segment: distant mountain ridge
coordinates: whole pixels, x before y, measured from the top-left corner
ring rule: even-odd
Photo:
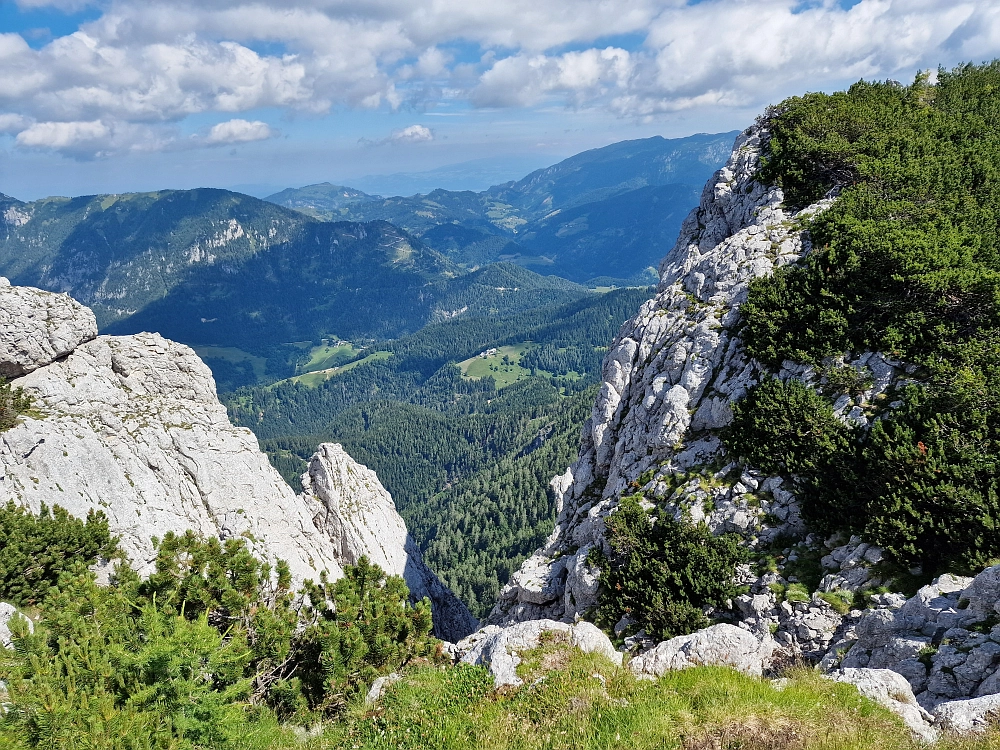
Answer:
[[[685,214],[697,203],[703,183],[724,163],[737,132],[718,134],[700,134],[678,139],[651,138],[627,141],[584,152],[519,179],[478,192],[435,189],[425,195],[382,197],[327,183],[282,191],[266,199],[325,220],[385,220],[401,227],[459,265],[469,267],[504,259],[579,282],[600,277],[637,280],[671,248]]]
[[[295,357],[294,342],[313,342],[330,335],[361,340],[393,338],[459,314],[505,314],[578,297],[586,291],[561,277],[545,278],[517,266],[493,266],[471,273],[388,222],[323,222],[269,202],[222,190],[203,189],[154,193],[56,198],[26,203],[7,197],[0,199],[0,273],[18,283],[71,294],[94,309],[101,330],[121,336],[149,329],[186,344],[236,347],[268,359],[273,376],[289,374],[282,369]]]
[[[728,153],[731,135],[702,135],[681,139],[649,138],[591,150],[483,192],[436,190],[424,196],[383,198],[349,187],[324,184],[282,191],[268,201],[214,188],[46,199],[28,202],[0,195],[0,273],[16,283],[70,294],[93,309],[102,331],[122,336],[147,329],[192,346],[216,348],[205,354],[216,368],[226,355],[252,365],[254,380],[289,377],[303,352],[326,338],[349,339],[361,345],[411,334],[426,325],[463,316],[505,316],[579,299],[588,292],[576,283],[602,278],[613,284],[629,279],[648,284],[648,269],[671,245],[682,217],[698,198],[694,182],[715,171],[720,153]]]

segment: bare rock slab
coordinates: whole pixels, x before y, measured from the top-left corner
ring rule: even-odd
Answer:
[[[774,644],[769,637],[760,640],[750,632],[729,624],[722,623],[706,628],[689,635],[679,636],[663,642],[629,662],[629,667],[637,676],[651,678],[661,677],[665,672],[699,666],[727,666],[752,676],[761,676],[766,662],[769,658]]]
[[[516,670],[521,661],[519,653],[539,647],[544,633],[558,633],[566,637],[571,644],[585,653],[599,653],[620,666],[624,656],[615,649],[609,638],[593,624],[586,622],[571,624],[543,619],[523,622],[504,627],[489,625],[455,645],[457,653],[462,654],[460,661],[467,664],[486,666],[494,677],[495,687],[523,685],[523,681],[517,675]]]
[[[58,294],[29,287],[11,286],[7,279],[0,277],[0,376],[10,379],[22,376],[70,353],[81,344],[95,338],[98,332],[95,316],[91,310],[64,294]]]

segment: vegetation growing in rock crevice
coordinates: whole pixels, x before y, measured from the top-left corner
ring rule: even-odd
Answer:
[[[0,376],[0,432],[7,431],[17,424],[20,416],[30,410],[32,405],[32,398],[20,387],[15,388],[4,378]]]
[[[605,625],[612,626],[622,617],[627,617],[657,641],[692,632],[708,624],[702,609],[707,606],[718,607],[741,591],[734,582],[737,565],[749,561],[749,551],[735,533],[715,537],[705,525],[676,520],[659,509],[652,515],[643,508],[640,494],[622,498],[615,512],[606,518],[606,540],[611,554],[594,556],[593,562],[599,566],[601,573],[602,597],[597,616]]]
[[[796,386],[764,383],[739,406],[729,442],[735,453],[799,477],[805,514],[820,528],[856,531],[887,550],[891,559],[906,566],[920,565],[928,575],[945,569],[972,570],[1000,554],[1000,320],[1000,98],[1000,62],[940,71],[935,85],[923,74],[910,86],[860,82],[845,92],[788,99],[769,113],[770,144],[762,179],[781,185],[791,206],[805,206],[836,186],[843,189],[834,205],[808,223],[815,250],[801,262],[752,283],[743,311],[748,352],[776,368],[786,359],[817,364],[825,357],[851,351],[877,350],[923,366],[927,378],[895,395],[900,403],[864,434],[836,427],[822,398]]]

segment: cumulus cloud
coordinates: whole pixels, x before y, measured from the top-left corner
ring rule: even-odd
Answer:
[[[17,135],[16,141],[19,146],[30,148],[49,148],[59,150],[73,149],[83,144],[100,143],[106,141],[112,131],[100,120],[87,122],[47,122],[34,124]]]
[[[1000,3],[957,2],[946,4],[931,0],[863,0],[847,10],[831,0],[803,8],[799,0],[756,0],[751,4],[734,0],[710,0],[696,5],[667,7],[651,22],[642,48],[631,54],[612,48],[554,55],[514,55],[497,60],[480,78],[471,98],[476,104],[492,106],[524,106],[561,94],[568,103],[605,105],[623,116],[647,116],[704,106],[757,106],[800,86],[815,88],[865,77],[876,78],[971,58],[979,60],[1000,55]]]
[[[524,106],[536,104],[555,93],[566,95],[574,103],[579,104],[628,87],[635,70],[631,54],[623,49],[609,47],[602,50],[592,49],[580,52],[571,52],[555,57],[518,55],[501,59],[482,75],[478,86],[472,91],[472,101],[479,106]]]
[[[382,139],[374,140],[363,138],[358,141],[363,145],[370,146],[380,146],[392,144],[410,144],[431,141],[434,139],[433,131],[427,127],[419,124],[415,124],[401,129],[395,130],[388,136]]]
[[[0,114],[0,134],[13,134],[18,133],[26,128],[30,125],[30,120],[22,115],[7,113],[9,114]]]
[[[574,107],[602,107],[624,117],[648,117],[704,106],[755,107],[793,91],[839,85],[860,77],[903,77],[920,68],[1000,56],[1000,0],[862,0],[845,9],[838,0],[707,0],[693,5],[684,0],[515,0],[489,4],[455,0],[150,0],[98,2],[104,13],[75,32],[33,50],[19,34],[0,34],[0,115],[22,147],[68,149],[83,155],[85,143],[98,150],[164,147],[174,141],[164,133],[188,116],[203,113],[241,113],[263,108],[321,113],[337,108],[424,107],[444,98],[463,98],[480,107],[522,107],[556,103]],[[426,130],[405,129],[376,143],[417,142],[434,137]],[[18,0],[23,7],[76,8],[87,0]],[[203,145],[219,144],[210,135],[197,141]],[[601,43],[625,35],[632,42]],[[480,58],[466,54],[470,44]]]
[[[112,121],[93,120],[89,121],[50,121],[33,123],[16,134],[15,143],[19,148],[33,150],[52,150],[77,159],[90,159],[110,156],[121,152],[156,151],[171,147],[177,137],[172,131],[141,125]]]
[[[237,118],[213,125],[204,141],[210,145],[223,145],[243,143],[264,140],[274,136],[274,132],[268,124],[262,121],[249,121]]]
[[[390,142],[401,143],[412,143],[430,141],[434,138],[433,133],[430,129],[422,125],[415,124],[405,128],[394,131],[389,138]]]

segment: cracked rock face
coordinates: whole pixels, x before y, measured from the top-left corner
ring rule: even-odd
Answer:
[[[660,265],[659,294],[624,325],[604,360],[602,387],[584,428],[578,460],[552,483],[559,515],[553,535],[511,578],[487,622],[498,625],[548,618],[570,622],[597,604],[597,573],[586,562],[590,550],[604,546],[604,521],[623,495],[639,492],[681,517],[704,523],[715,533],[736,532],[751,549],[787,539],[775,570],[759,576],[745,569],[736,576],[749,592],[734,599],[732,610],[713,614],[731,621],[655,645],[635,633],[624,644],[646,650],[630,662],[637,675],[656,675],[694,663],[724,663],[757,674],[789,659],[809,661],[898,712],[921,738],[931,737],[938,727],[963,731],[981,726],[1000,699],[1000,566],[989,568],[972,579],[945,574],[910,598],[894,593],[879,593],[881,550],[856,537],[821,540],[806,531],[790,482],[727,461],[718,433],[732,420],[732,404],[765,378],[796,379],[815,389],[829,388],[829,379],[812,367],[787,361],[774,374],[747,355],[739,336],[739,305],[746,299],[749,282],[801,257],[810,248],[800,220],[833,204],[833,196],[792,215],[782,205],[782,192],[755,179],[766,136],[766,123],[752,126],[737,139],[730,161],[707,183],[699,205],[684,222],[677,244]],[[867,385],[863,393],[832,395],[834,414],[864,429],[899,405],[886,396],[917,376],[918,368],[875,351],[824,360],[824,368],[853,368]],[[818,563],[823,573],[816,592],[806,592],[797,576]],[[631,625],[622,620],[618,635],[625,635]]]
[[[0,435],[0,503],[11,500],[37,513],[42,505],[60,505],[79,518],[94,510],[103,511],[122,548],[140,573],[149,574],[155,561],[151,538],[190,529],[205,536],[244,537],[254,553],[267,559],[286,559],[296,580],[316,578],[323,569],[336,579],[363,554],[392,574],[404,576],[415,597],[431,597],[437,635],[457,640],[475,628],[476,620],[424,564],[390,497],[373,472],[353,461],[339,445],[323,444],[312,458],[301,495],[292,491],[262,453],[252,431],[232,425],[216,394],[211,371],[191,349],[151,333],[122,337],[102,336],[79,345],[64,358],[51,362],[35,361],[30,372],[12,382],[34,398],[33,413]],[[34,323],[17,317],[0,324],[0,341],[23,340],[22,323],[30,336],[41,335]]]
[[[13,500],[37,513],[41,504],[60,505],[79,518],[92,509],[104,511],[124,550],[141,573],[150,573],[155,559],[150,537],[191,529],[207,536],[247,536],[256,554],[286,559],[297,578],[311,577],[323,567],[339,577],[342,567],[324,533],[313,525],[311,508],[294,494],[268,462],[249,429],[233,427],[216,396],[210,369],[187,347],[167,340],[154,333],[125,337],[100,337],[79,347],[65,359],[38,369],[14,382],[34,397],[41,418],[25,417],[18,426],[0,434],[0,461],[4,470],[0,484],[0,501]]]
[[[301,477],[305,497],[312,498],[317,509],[313,522],[332,543],[338,560],[343,564],[354,564],[363,554],[387,571],[403,576],[413,596],[419,599],[427,596],[433,603],[435,635],[450,641],[456,641],[477,629],[478,622],[459,599],[451,592],[423,562],[418,546],[408,533],[404,522],[397,512],[391,496],[380,483],[375,472],[354,461],[339,444],[323,443],[310,460],[308,471]]]
[[[748,282],[798,259],[809,246],[798,221],[830,205],[832,198],[794,214],[782,207],[782,191],[755,180],[766,131],[755,125],[738,138],[728,163],[706,184],[699,206],[684,221],[677,244],[661,263],[659,293],[621,328],[604,361],[602,387],[583,430],[579,458],[566,474],[553,481],[559,512],[556,528],[544,547],[527,561],[504,590],[488,621],[498,623],[545,617],[568,620],[594,606],[597,586],[584,561],[592,546],[603,544],[604,519],[624,493],[642,489],[697,521],[704,520],[713,531],[736,531],[756,544],[784,534],[794,537],[805,534],[794,497],[782,485],[782,480],[758,475],[730,476],[737,466],[729,464],[705,487],[685,473],[720,461],[723,452],[717,432],[732,420],[731,404],[765,376],[764,368],[747,356],[736,333],[739,305],[746,299]],[[681,490],[671,490],[680,478]]]
[[[94,339],[98,332],[95,317],[91,310],[64,294],[57,294],[33,288],[11,286],[7,279],[0,277],[0,377],[13,378],[21,376],[68,354],[82,343]]]

